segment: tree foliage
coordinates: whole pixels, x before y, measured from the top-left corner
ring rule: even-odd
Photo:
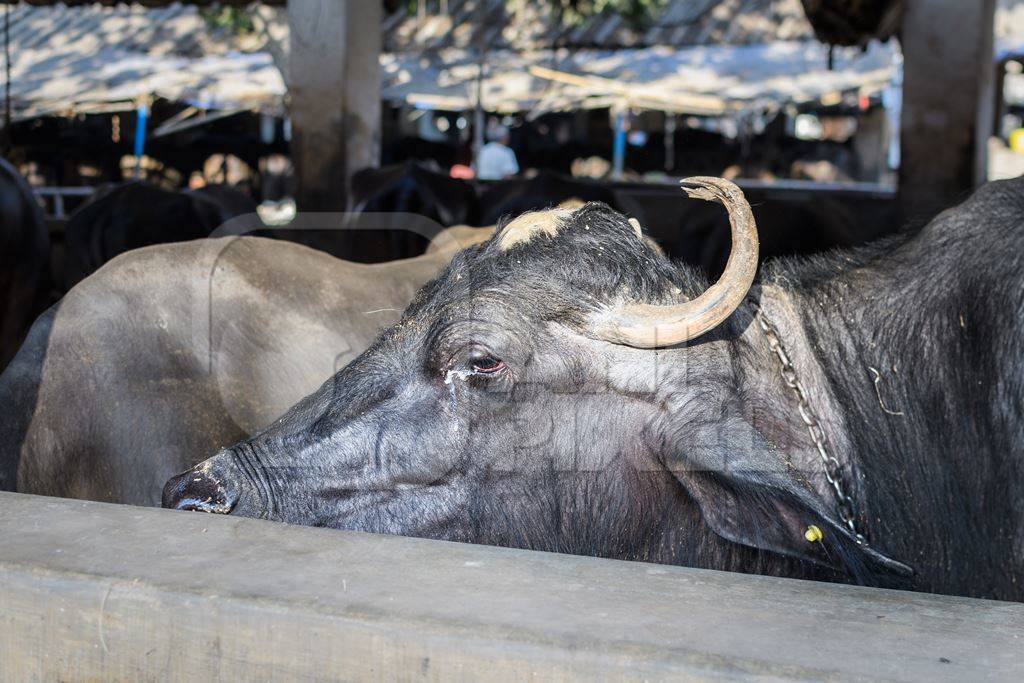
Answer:
[[[252,33],[255,29],[253,22],[245,8],[219,7],[215,8],[200,8],[200,14],[208,26],[212,29],[225,29],[236,35],[241,34]]]

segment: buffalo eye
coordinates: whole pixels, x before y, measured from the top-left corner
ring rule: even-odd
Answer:
[[[470,367],[475,374],[489,375],[499,372],[505,368],[506,364],[501,360],[493,356],[486,354],[481,354],[470,358],[469,363]]]

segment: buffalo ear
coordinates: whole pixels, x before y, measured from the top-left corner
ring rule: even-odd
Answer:
[[[704,521],[718,536],[735,543],[796,558],[848,573],[861,582],[871,573],[881,571],[906,577],[914,573],[912,569],[866,546],[858,544],[854,536],[808,486],[801,483],[786,462],[786,457],[773,446],[751,425],[740,417],[728,417],[695,430],[687,429],[689,442],[670,439],[662,455],[665,464],[699,507]],[[807,533],[812,526],[821,532],[820,540],[808,540]]]

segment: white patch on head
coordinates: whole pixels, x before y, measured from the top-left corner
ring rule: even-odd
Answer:
[[[639,222],[636,218],[630,217],[628,220],[628,222],[633,228],[636,235],[638,239],[643,239],[643,234],[641,226]]]
[[[577,210],[573,208],[556,208],[547,210],[530,212],[523,214],[508,224],[502,231],[498,238],[498,242],[500,250],[506,250],[518,244],[527,243],[536,235],[540,233],[553,237],[557,235],[561,221],[567,218]]]

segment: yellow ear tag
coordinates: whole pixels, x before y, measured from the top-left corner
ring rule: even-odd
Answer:
[[[823,533],[819,527],[813,524],[808,526],[804,535],[806,540],[812,543],[821,541],[823,537]]]

